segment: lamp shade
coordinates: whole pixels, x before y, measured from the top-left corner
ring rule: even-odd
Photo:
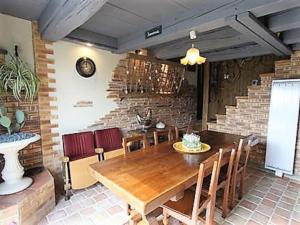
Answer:
[[[199,49],[198,49],[193,46],[191,47],[193,48],[188,49],[188,50],[185,57],[180,60],[181,64],[185,65],[190,64],[188,65],[200,64],[204,63],[206,60],[206,58],[205,58],[201,56],[200,57],[200,53]]]

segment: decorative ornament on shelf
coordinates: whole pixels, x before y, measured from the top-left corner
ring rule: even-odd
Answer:
[[[144,132],[150,127],[152,119],[152,112],[151,108],[147,108],[145,114],[144,118],[143,116],[141,116],[137,111],[136,117],[139,124],[142,125],[142,131],[144,131]]]
[[[15,55],[10,54],[11,59],[9,63],[0,66],[0,92],[7,94],[12,94],[16,100],[21,101],[21,99],[33,101],[37,95],[39,86],[39,80],[37,76],[29,69],[27,64],[22,61],[18,54],[18,46],[15,46]]]
[[[0,106],[0,124],[7,129],[8,134],[11,135],[12,133],[16,133],[20,132],[20,129],[23,128],[23,127],[25,123],[25,113],[22,111],[18,109],[15,112],[15,122],[14,124],[12,119],[8,117],[7,112],[7,108]]]
[[[180,60],[180,63],[184,65],[188,65],[186,64],[192,65],[205,63],[206,59],[205,57],[200,56],[200,52],[199,49],[195,48],[194,45],[195,44],[192,44],[192,48],[188,49],[188,50],[185,57]],[[191,31],[190,34],[190,39],[193,40],[197,38],[196,33],[195,31]]]

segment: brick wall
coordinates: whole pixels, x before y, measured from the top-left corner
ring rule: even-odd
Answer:
[[[250,155],[250,160],[262,166],[264,165],[265,157],[266,145],[267,127],[269,110],[272,79],[296,78],[300,78],[300,52],[294,52],[290,59],[277,61],[275,63],[275,73],[260,74],[261,81],[261,85],[257,86],[248,86],[248,96],[236,96],[236,106],[226,106],[226,115],[216,115],[217,119],[217,123],[208,123],[208,129],[213,130],[244,135],[254,134],[261,137],[261,142]],[[298,130],[298,135],[296,149],[295,172],[296,174],[300,174],[300,130]]]
[[[89,127],[90,130],[102,129],[110,127],[120,127],[124,133],[129,130],[135,129],[140,127],[136,120],[136,112],[143,114],[146,108],[151,108],[153,113],[152,115],[153,119],[152,120],[154,125],[159,120],[169,125],[173,125],[182,126],[187,124],[190,119],[195,120],[196,118],[196,93],[195,89],[184,82],[179,95],[163,95],[147,93],[142,93],[124,94],[124,87],[126,83],[126,73],[128,66],[132,61],[130,55],[121,60],[113,72],[112,80],[109,85],[108,94],[108,98],[112,98],[117,103],[117,107],[101,118]],[[136,71],[140,71],[141,77],[145,73],[143,68],[136,67]],[[137,64],[139,65],[145,65],[142,57],[138,58],[142,61]],[[157,68],[162,68],[161,64],[156,60]],[[151,60],[151,58],[143,57],[147,61]],[[170,65],[170,70],[172,66]]]

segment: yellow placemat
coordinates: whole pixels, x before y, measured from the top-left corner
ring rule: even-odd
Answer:
[[[184,146],[182,142],[177,142],[173,144],[173,147],[176,151],[184,153],[200,153],[209,151],[211,149],[210,145],[209,145],[205,143],[201,143],[201,148],[188,148]]]

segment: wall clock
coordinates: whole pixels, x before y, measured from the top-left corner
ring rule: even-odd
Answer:
[[[80,75],[85,78],[88,78],[94,75],[95,74],[96,68],[95,64],[92,59],[91,59],[87,57],[82,57],[78,59],[76,63],[76,69],[79,74]]]

